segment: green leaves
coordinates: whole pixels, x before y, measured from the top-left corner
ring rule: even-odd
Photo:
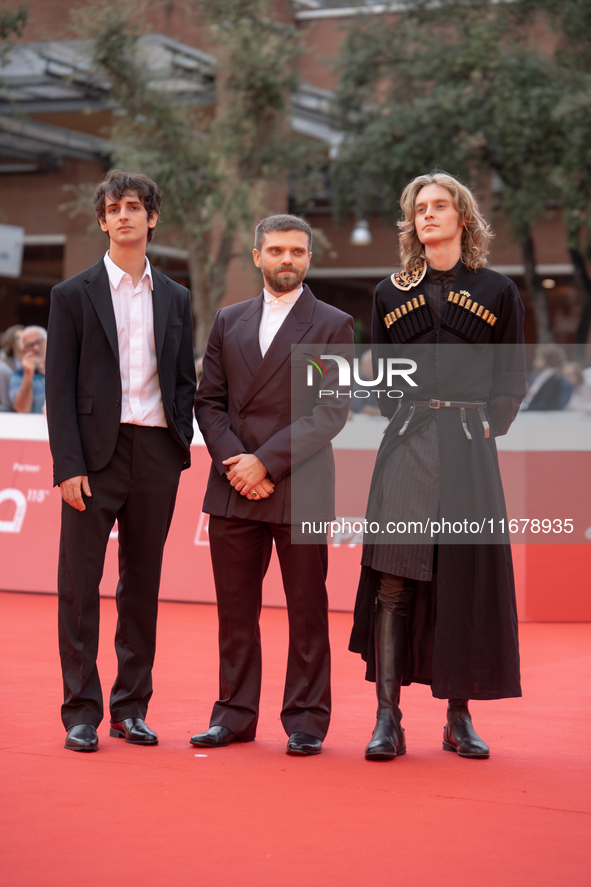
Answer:
[[[535,224],[549,205],[572,200],[565,182],[579,178],[588,161],[585,150],[589,133],[589,83],[583,66],[575,77],[572,65],[563,64],[562,48],[574,31],[585,26],[587,4],[566,0],[560,2],[521,0],[511,4],[464,0],[445,0],[440,4],[410,3],[408,14],[356,18],[345,40],[337,99],[337,123],[347,135],[332,175],[338,211],[396,213],[396,198],[409,179],[438,165],[469,180],[484,180],[494,171],[501,186],[495,196],[497,207],[505,210],[516,229]],[[562,30],[557,38],[538,46],[550,23]],[[587,29],[573,45],[583,46],[591,29]],[[544,21],[531,13],[543,11],[554,14]]]
[[[16,8],[8,9],[4,8],[0,10],[0,64],[4,61],[15,39],[22,37],[27,23],[29,10],[27,3],[19,3]]]
[[[541,304],[545,297],[535,278],[531,229],[547,214],[563,209],[569,250],[589,249],[591,224],[591,5],[585,0],[515,0],[509,3],[486,0],[441,0],[437,5],[410,0],[404,14],[355,17],[344,42],[335,123],[346,135],[332,171],[335,210],[340,214],[352,212],[361,218],[374,211],[393,221],[398,215],[398,197],[409,180],[438,166],[489,192],[493,208],[507,216],[523,249],[532,297]],[[538,327],[540,341],[549,340],[547,320]],[[586,328],[576,333],[585,342]]]
[[[150,66],[145,35],[140,38],[137,23],[143,21],[134,0],[104,0],[91,10],[85,5],[75,18],[79,35],[93,41],[93,65],[98,81],[108,79],[117,115],[111,134],[115,162],[124,167],[143,170],[157,181],[163,193],[163,220],[174,228],[176,240],[188,248],[195,313],[198,320],[198,347],[202,352],[213,316],[224,292],[227,268],[236,248],[240,249],[238,230],[253,227],[253,218],[265,203],[265,188],[286,179],[288,173],[302,161],[302,139],[292,133],[289,120],[291,95],[298,85],[297,61],[303,49],[296,27],[271,17],[270,0],[185,0],[185,8],[207,32],[207,51],[216,57],[208,76],[215,79],[215,91],[203,92],[200,103],[172,92],[167,86],[178,74]],[[203,71],[196,71],[194,77],[203,77]],[[192,76],[185,68],[182,78]]]
[[[4,9],[0,10],[0,44],[13,39],[22,37],[28,18],[28,6],[24,3],[19,3],[17,7],[12,9]]]

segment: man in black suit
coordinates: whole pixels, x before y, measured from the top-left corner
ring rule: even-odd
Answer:
[[[289,739],[287,753],[304,755],[319,754],[330,720],[330,658],[326,585],[327,561],[326,537],[309,544],[292,543],[292,488],[315,500],[315,520],[330,520],[334,515],[334,466],[331,441],[347,420],[348,400],[323,400],[318,384],[307,386],[305,360],[292,357],[291,346],[318,343],[346,350],[353,344],[353,319],[316,298],[303,282],[311,256],[311,229],[306,222],[294,216],[280,215],[263,220],[256,228],[254,258],[264,277],[264,291],[257,298],[221,309],[216,315],[203,361],[203,373],[196,399],[196,417],[213,460],[203,510],[210,514],[209,535],[220,626],[220,697],[214,706],[209,730],[190,739],[195,746],[216,747],[256,738],[261,680],[260,610],[263,580],[275,542],[280,562],[287,605],[290,633],[287,673],[281,719]],[[322,388],[336,388],[336,380],[323,379]],[[292,387],[294,372],[301,383]]]
[[[99,588],[109,534],[117,519],[119,532],[119,581],[116,594],[118,619],[115,641],[119,671],[110,696],[111,734],[134,744],[154,745],[158,736],[144,723],[152,688],[151,672],[155,653],[157,608],[163,549],[173,512],[181,469],[189,467],[195,375],[192,342],[192,318],[189,292],[151,267],[145,253],[158,219],[161,198],[158,188],[148,177],[114,170],[97,187],[94,200],[99,226],[109,236],[110,248],[105,257],[89,269],[53,288],[51,297],[46,368],[47,413],[55,482],[63,497],[58,579],[60,652],[64,685],[63,722],[67,730],[66,749],[91,752],[98,748],[97,728],[103,717],[102,692],[96,664],[99,628]]]
[[[564,409],[570,398],[574,386],[562,376],[561,371],[566,358],[565,350],[559,345],[551,343],[537,345],[533,365],[535,374],[530,378],[526,394],[521,406],[521,411],[548,411]]]

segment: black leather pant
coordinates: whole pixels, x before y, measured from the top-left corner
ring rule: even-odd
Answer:
[[[417,589],[417,581],[415,580],[387,573],[382,573],[380,585],[378,591],[378,600],[382,607],[387,611],[402,616],[408,616],[410,604]]]

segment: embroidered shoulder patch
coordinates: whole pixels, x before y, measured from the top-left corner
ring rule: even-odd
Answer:
[[[403,291],[408,291],[419,284],[425,276],[427,268],[427,263],[423,261],[422,268],[420,265],[411,272],[405,271],[398,272],[391,275],[391,281],[396,288]]]

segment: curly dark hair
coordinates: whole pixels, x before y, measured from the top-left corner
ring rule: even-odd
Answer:
[[[113,199],[119,200],[124,196],[132,192],[137,193],[138,197],[142,202],[150,219],[153,213],[160,213],[161,196],[158,186],[146,175],[139,173],[131,173],[116,169],[110,171],[104,180],[97,185],[94,195],[93,201],[97,216],[97,222],[105,221],[105,200],[107,195]],[[156,228],[149,228],[147,239],[150,243]]]

